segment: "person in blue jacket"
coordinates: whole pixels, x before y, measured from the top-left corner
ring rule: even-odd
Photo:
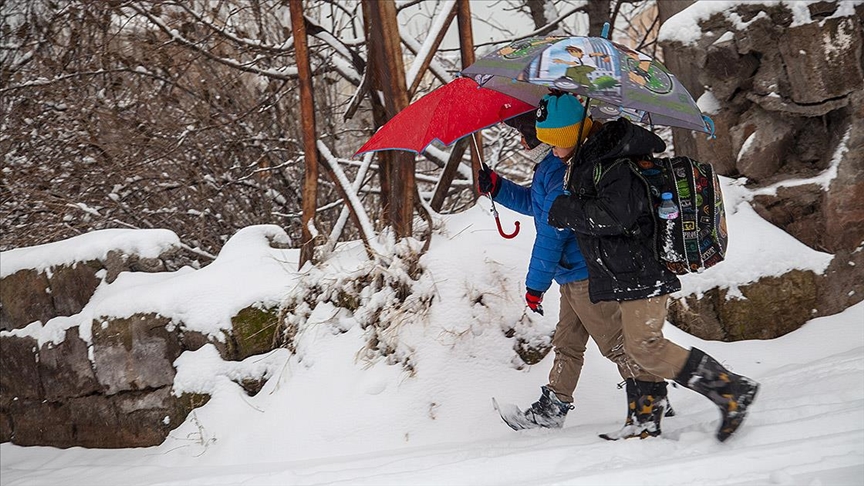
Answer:
[[[588,271],[574,232],[560,230],[548,224],[548,212],[553,201],[564,194],[563,185],[567,167],[565,163],[574,153],[580,133],[583,139],[599,128],[599,123],[593,123],[576,97],[567,93],[546,95],[540,102],[536,115],[536,138],[552,147],[550,152],[536,165],[531,187],[523,187],[505,179],[484,165],[478,175],[478,190],[509,209],[533,217],[536,233],[526,280],[526,305],[534,312],[543,314],[542,302],[544,294],[555,280],[560,287],[560,312],[552,343],[555,357],[548,384],[541,388],[541,397],[527,410],[504,420],[514,429],[561,427],[569,410],[573,409],[573,393],[577,385],[584,361],[584,354],[589,336],[593,338],[604,356],[617,364],[621,376],[627,380],[635,380],[665,392],[666,381],[643,370],[624,351],[620,309],[616,302],[590,303],[588,289]],[[526,139],[534,136],[520,129]]]

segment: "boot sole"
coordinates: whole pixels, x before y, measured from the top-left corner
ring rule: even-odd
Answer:
[[[493,406],[505,424],[515,431],[535,429],[550,429],[561,428],[564,424],[541,424],[529,419],[525,414],[518,406],[511,404],[499,404],[495,398],[492,398]]]
[[[638,433],[626,433],[626,435],[618,435],[623,433],[622,431],[612,432],[614,433],[599,434],[598,436],[603,439],[610,441],[623,440],[637,438],[641,439],[645,439],[651,437],[657,437],[661,435],[661,431],[653,431],[643,430]]]

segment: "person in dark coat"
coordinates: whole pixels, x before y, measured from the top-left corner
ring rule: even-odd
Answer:
[[[647,183],[631,163],[665,150],[665,143],[654,134],[622,118],[609,123],[586,141],[573,162],[569,194],[558,195],[549,210],[549,224],[555,227],[573,229],[587,263],[590,284],[589,293],[592,303],[618,302],[622,321],[625,351],[640,367],[660,377],[670,379],[707,397],[719,407],[723,418],[716,437],[723,442],[740,426],[758,390],[758,384],[749,378],[731,373],[712,357],[695,348],[687,350],[663,337],[662,329],[667,313],[668,294],[681,289],[679,280],[657,257],[654,234],[657,227],[654,208]],[[608,439],[658,435],[665,404],[665,390],[656,390],[654,384],[627,380],[628,417],[621,431],[603,436]]]
[[[573,153],[581,129],[583,138],[591,132],[592,124],[578,100],[573,95],[545,96],[529,129],[525,124],[525,116],[510,123],[519,128],[528,147],[541,141],[551,145],[553,149],[536,165],[531,187],[523,187],[503,178],[486,166],[478,175],[478,188],[481,193],[490,195],[495,201],[515,211],[533,217],[537,229],[526,279],[526,304],[533,311],[542,314],[542,297],[554,281],[559,284],[561,296],[559,318],[552,343],[556,355],[547,385],[541,388],[541,397],[530,408],[507,422],[515,430],[542,427],[561,427],[572,405],[574,392],[584,363],[584,354],[589,336],[593,337],[603,355],[617,364],[621,377],[648,382],[665,390],[665,381],[641,369],[624,353],[619,310],[615,302],[593,304],[589,301],[586,263],[574,234],[554,228],[547,223],[549,206],[556,197],[563,194],[563,180],[567,167],[563,161]]]

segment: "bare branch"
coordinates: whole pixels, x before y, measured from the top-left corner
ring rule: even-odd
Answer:
[[[572,9],[556,18],[554,21],[531,32],[524,35],[502,40],[476,44],[475,49],[479,47],[491,46],[514,42],[520,40],[540,35],[550,27],[555,27],[568,18],[577,13],[586,11],[584,6],[572,8]],[[458,51],[458,48],[452,48],[450,49],[441,49],[442,52]]]
[[[198,43],[192,41],[180,35],[175,29],[171,29],[160,20],[145,10],[134,4],[128,6],[146,18],[174,41],[197,52],[211,60],[238,70],[255,74],[275,79],[288,80],[297,78],[297,71],[296,67],[285,66],[277,70],[268,69],[268,70],[257,68],[233,59],[224,58],[213,54],[209,51],[200,47]]]

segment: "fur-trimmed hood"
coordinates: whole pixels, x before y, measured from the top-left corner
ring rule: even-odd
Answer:
[[[605,159],[614,159],[663,152],[666,148],[665,142],[655,134],[641,127],[635,125],[625,118],[620,118],[614,121],[605,123],[599,131],[585,141],[577,157],[577,165],[587,162],[593,162]]]

